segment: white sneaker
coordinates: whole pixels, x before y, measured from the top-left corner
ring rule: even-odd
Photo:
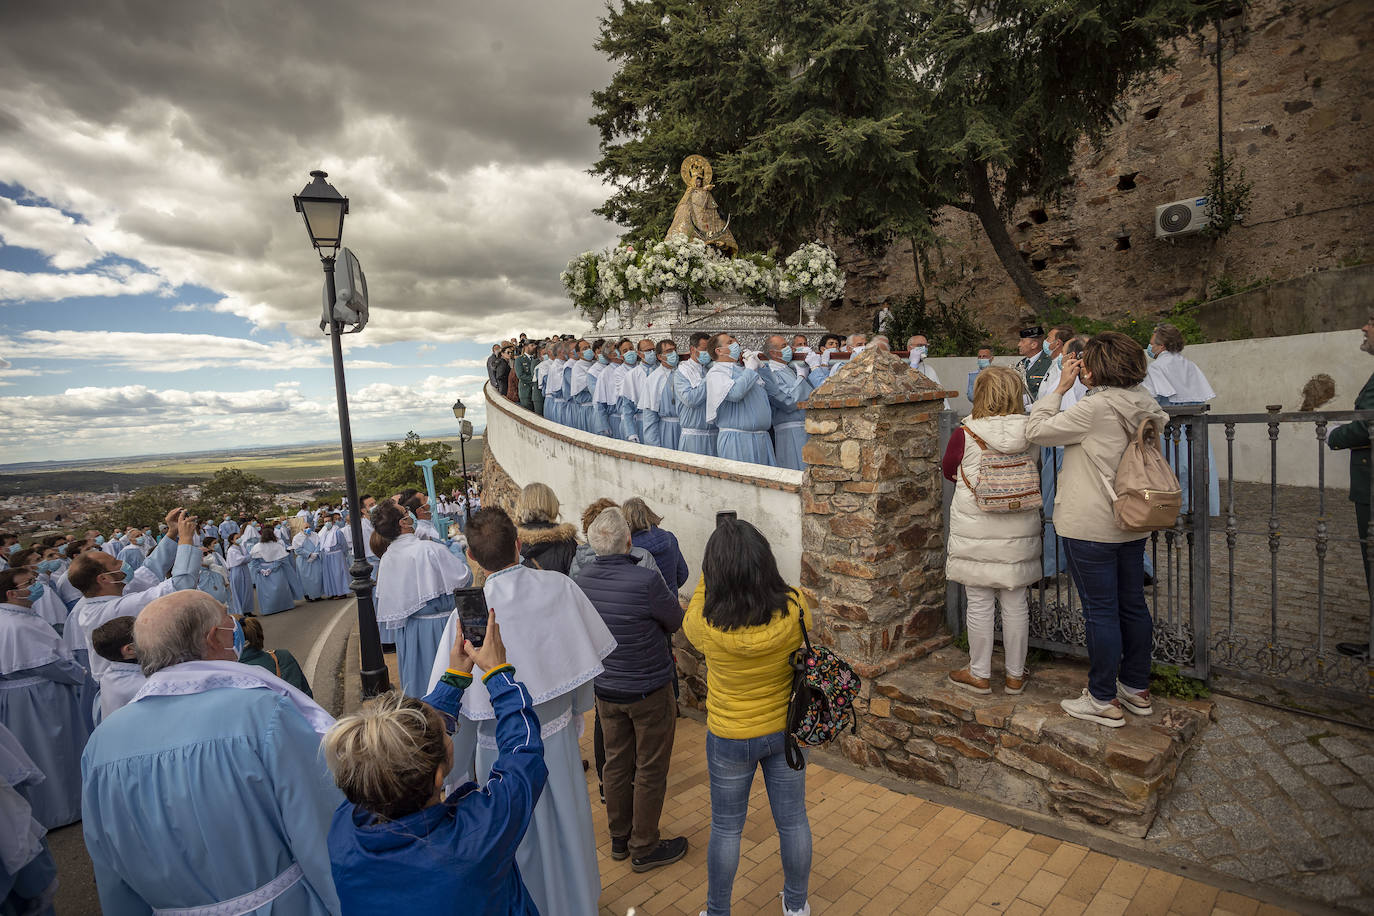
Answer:
[[[1061,701],[1061,708],[1072,717],[1110,727],[1121,727],[1125,725],[1124,715],[1118,701],[1114,699],[1107,703],[1100,703],[1084,688],[1080,697]]]
[[[1147,716],[1152,714],[1152,701],[1148,689],[1137,691],[1128,687],[1118,680],[1117,685],[1117,697],[1124,708],[1138,715]]]
[[[808,900],[800,910],[791,910],[786,907],[785,902],[782,904],[784,916],[810,916],[811,911]],[[780,892],[780,902],[783,896]],[[707,916],[704,912],[701,916]]]

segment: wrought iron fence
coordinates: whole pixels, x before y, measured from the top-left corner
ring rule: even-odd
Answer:
[[[1200,679],[1233,678],[1265,686],[1272,701],[1301,705],[1315,694],[1368,707],[1374,699],[1374,673],[1366,648],[1374,637],[1374,590],[1367,588],[1360,533],[1352,520],[1333,527],[1334,509],[1344,518],[1353,512],[1344,495],[1327,492],[1327,462],[1347,455],[1328,451],[1327,434],[1334,424],[1353,422],[1374,426],[1374,411],[1305,412],[1211,415],[1205,405],[1166,407],[1170,417],[1162,446],[1184,489],[1184,509],[1171,529],[1151,534],[1147,540],[1147,600],[1155,621],[1153,658]],[[1086,634],[1079,596],[1065,568],[1063,543],[1053,530],[1052,493],[1057,493],[1060,462],[1053,449],[1043,449],[1044,578],[1031,588],[1030,644],[1049,651],[1086,656]],[[1236,480],[1238,432],[1254,457],[1258,439],[1268,437],[1268,481]],[[1280,482],[1293,477],[1289,441],[1304,434],[1312,436],[1304,476],[1316,468],[1316,487],[1296,488]],[[962,586],[951,581],[947,594],[947,623],[955,634],[963,630],[965,603]],[[948,410],[941,415],[941,453],[960,417]],[[945,482],[946,520],[954,487]],[[1331,578],[1333,560],[1343,572],[1338,583]],[[1213,437],[1224,458],[1214,461]]]

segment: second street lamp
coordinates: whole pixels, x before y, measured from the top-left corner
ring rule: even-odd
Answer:
[[[471,423],[465,420],[466,407],[460,399],[456,399],[452,407],[453,412],[460,425],[460,456],[463,466],[465,529],[471,520],[471,512],[470,508],[471,492],[467,471],[467,464],[465,456],[465,442],[472,437],[472,430]]]
[[[301,214],[313,246],[319,252],[325,275],[325,323],[331,342],[346,492],[350,513],[350,531],[354,553],[350,586],[356,597],[359,626],[362,691],[364,697],[371,697],[391,689],[382,649],[374,605],[370,563],[366,560],[358,495],[341,344],[345,322],[335,318],[334,309],[337,298],[335,275],[336,254],[340,246],[344,218],[348,211],[348,200],[327,182],[325,172],[317,170],[310,173],[312,180],[294,199],[296,211]]]

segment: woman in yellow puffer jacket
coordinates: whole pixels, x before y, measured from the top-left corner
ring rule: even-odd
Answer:
[[[778,836],[784,876],[783,906],[786,916],[809,916],[807,893],[813,843],[805,806],[805,770],[792,770],[785,761],[784,741],[792,675],[789,658],[802,642],[799,613],[810,627],[813,620],[802,594],[784,583],[766,538],[750,523],[733,520],[721,522],[707,543],[702,566],[703,573],[682,625],[685,635],[704,656],[707,664],[707,758],[710,783],[712,823],[708,852],[708,895],[706,916],[728,916],[754,771],[761,767]]]

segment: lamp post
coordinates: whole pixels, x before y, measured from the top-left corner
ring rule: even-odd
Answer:
[[[346,491],[350,511],[350,527],[355,553],[350,572],[352,576],[350,587],[356,597],[360,635],[361,677],[363,697],[371,697],[391,689],[383,655],[374,604],[370,565],[366,559],[356,478],[341,343],[344,323],[333,318],[333,306],[336,300],[335,259],[340,246],[344,218],[348,211],[348,200],[326,181],[327,172],[316,170],[310,173],[312,180],[294,199],[295,210],[301,214],[313,247],[319,252],[325,275],[328,313],[328,331],[331,342]]]
[[[467,472],[467,465],[465,457],[465,442],[472,437],[472,430],[471,423],[465,420],[466,407],[461,400],[457,398],[452,406],[453,414],[460,424],[460,459],[463,465],[465,528],[471,522],[471,512],[470,508],[471,490]]]

